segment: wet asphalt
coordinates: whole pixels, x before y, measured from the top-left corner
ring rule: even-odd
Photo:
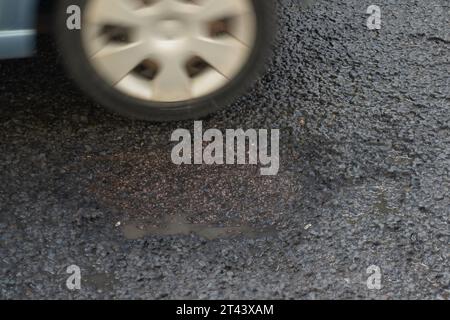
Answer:
[[[268,73],[245,95],[229,108],[204,120],[203,128],[280,128],[281,167],[278,176],[262,177],[252,166],[175,166],[170,160],[172,130],[179,128],[193,129],[193,121],[159,124],[127,120],[103,110],[77,90],[64,73],[51,41],[42,37],[38,56],[30,59],[1,61],[0,69],[0,298],[41,299],[45,298],[152,299],[192,298],[403,299],[449,299],[450,285],[449,247],[450,177],[450,2],[443,0],[415,1],[378,0],[382,13],[382,29],[374,32],[366,28],[366,10],[372,0],[323,1],[302,13],[288,1],[280,9],[280,36]],[[68,291],[66,267],[75,264],[81,268],[82,290]],[[367,268],[374,265],[381,269],[381,290],[369,290]]]

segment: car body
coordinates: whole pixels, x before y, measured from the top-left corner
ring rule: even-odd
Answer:
[[[38,0],[2,0],[0,3],[0,59],[24,57],[29,56],[34,52],[35,45],[38,5]]]

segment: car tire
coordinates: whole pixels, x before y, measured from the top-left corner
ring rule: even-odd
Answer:
[[[59,0],[55,8],[56,24],[55,28],[57,45],[69,74],[82,90],[100,104],[124,116],[135,119],[154,121],[169,121],[193,119],[199,119],[228,105],[245,92],[256,78],[265,70],[270,56],[273,42],[276,32],[276,15],[275,0],[248,0],[251,4],[254,11],[256,29],[252,47],[246,60],[232,78],[228,79],[226,84],[214,91],[202,96],[180,101],[154,101],[130,95],[108,82],[94,65],[87,52],[82,33],[85,21],[85,12],[90,0]],[[68,13],[68,6],[77,5],[81,10],[82,20],[81,29],[70,30],[67,26]]]

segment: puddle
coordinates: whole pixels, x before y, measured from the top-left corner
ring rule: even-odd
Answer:
[[[377,200],[374,205],[374,209],[379,213],[384,214],[389,214],[398,212],[398,208],[394,207],[390,205],[386,195],[386,190],[385,190],[381,188],[377,196]]]
[[[95,288],[98,291],[109,291],[113,289],[114,283],[116,281],[113,275],[105,273],[98,273],[96,274],[88,274],[83,276],[83,281],[86,286]]]
[[[147,236],[162,236],[185,235],[195,234],[209,240],[213,240],[223,238],[228,238],[238,236],[242,236],[254,238],[268,236],[272,236],[276,234],[276,228],[263,228],[259,229],[248,226],[239,226],[219,227],[211,225],[201,224],[193,224],[188,222],[184,216],[175,216],[169,221],[159,226],[154,226],[135,221],[126,223],[122,229],[125,238],[132,240],[143,238]]]
[[[257,237],[276,233],[277,227],[282,226],[286,212],[292,211],[303,196],[303,188],[295,173],[281,170],[277,176],[260,176],[259,166],[243,165],[222,166],[218,165],[190,165],[178,166],[172,163],[167,145],[146,150],[116,153],[111,155],[87,155],[81,165],[85,168],[90,168],[89,172],[90,176],[85,193],[99,205],[111,209],[111,221],[115,226],[119,220],[124,236],[129,239],[137,239],[152,235],[166,236],[195,234],[207,239],[227,238],[236,236]]]

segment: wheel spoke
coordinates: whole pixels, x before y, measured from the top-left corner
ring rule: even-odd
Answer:
[[[92,0],[95,1],[91,4],[91,8],[88,12],[86,19],[91,22],[104,25],[109,24],[118,24],[124,26],[134,26],[140,24],[140,17],[132,8],[130,4],[127,4],[127,1],[119,0]]]
[[[89,42],[89,46],[86,47],[87,52],[89,57],[91,57],[101,50],[105,45],[105,42],[101,35],[101,30],[100,26],[95,26],[89,25],[84,27],[83,32],[84,30],[83,36],[85,40]]]
[[[103,72],[107,74],[110,81],[115,84],[132,71],[138,64],[144,60],[147,54],[145,46],[139,42],[123,45],[116,45],[109,44],[92,57],[95,64],[99,65]]]
[[[167,0],[159,0],[159,1],[155,3],[150,6],[145,7],[138,10],[140,16],[145,18],[147,20],[160,16],[169,9],[170,9],[171,3]]]
[[[208,0],[200,11],[198,17],[199,20],[208,21],[212,21],[233,16],[241,15],[250,11],[251,10],[247,2],[242,0]]]
[[[162,64],[158,74],[152,82],[152,98],[159,101],[176,101],[187,100],[191,98],[191,80],[188,75],[186,70],[182,64],[174,61],[169,61]]]
[[[256,23],[256,19],[253,13],[246,13],[236,18],[236,23],[234,27],[229,30],[230,34],[234,37],[248,46],[251,47],[255,40],[254,35],[255,37],[255,30],[254,30]]]
[[[238,62],[242,60],[244,55],[248,52],[249,48],[232,36],[214,39],[206,38],[198,38],[192,41],[192,51],[198,56],[203,59],[212,67],[227,78],[231,78],[236,72],[236,66],[240,66]]]

